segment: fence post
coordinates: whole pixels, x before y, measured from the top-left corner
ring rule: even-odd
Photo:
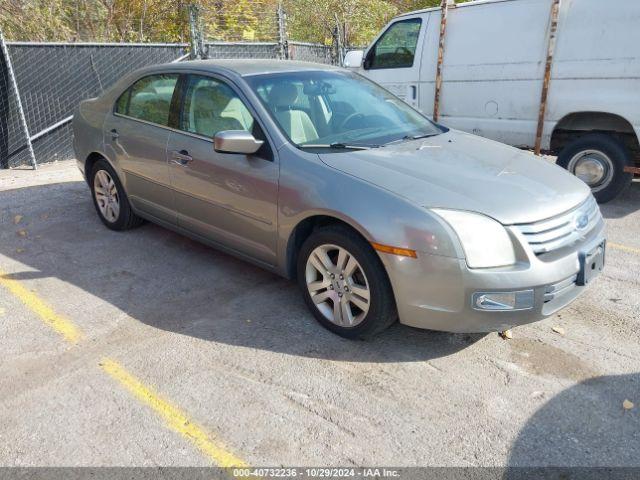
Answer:
[[[344,53],[344,41],[343,43],[344,36],[344,32],[341,26],[337,13],[334,13],[335,21],[336,25],[335,30],[336,34],[335,35],[336,61],[335,63],[339,66],[343,67]]]
[[[192,3],[188,5],[190,41],[190,59],[203,59],[203,41],[200,21],[199,16],[199,6]]]
[[[286,13],[283,6],[281,0],[278,4],[276,14],[277,19],[278,35],[279,53],[281,59],[289,59],[289,51],[287,31],[286,24]]]
[[[534,152],[536,155],[540,155],[545,116],[549,89],[551,78],[551,72],[555,48],[558,23],[558,18],[560,6],[560,0],[554,0],[552,6],[550,17],[550,26],[545,67],[538,118],[535,143]]]
[[[26,138],[27,146],[32,166],[34,170],[37,169],[37,163],[24,111],[20,95],[11,60],[2,31],[0,29],[0,53],[4,58],[4,62],[8,71],[9,77],[9,81],[16,97],[16,103],[18,111],[18,116]],[[10,93],[8,90],[7,95],[7,100],[8,100]]]
[[[435,85],[433,117],[433,122],[437,122],[439,118],[440,108],[440,102],[442,82],[442,73],[444,54],[444,50],[446,30],[448,10],[450,1],[455,7],[455,1],[447,0],[442,0],[441,5],[441,16],[439,40],[437,63]]]

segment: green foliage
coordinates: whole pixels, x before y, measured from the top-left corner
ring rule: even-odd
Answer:
[[[0,0],[0,28],[8,39],[38,41],[188,42],[188,28],[187,5],[193,2],[199,4],[205,37],[212,40],[276,41],[278,29],[276,15],[278,0]],[[366,45],[388,20],[399,13],[438,5],[440,0],[282,0],[287,16],[288,37],[293,40],[326,43],[332,43],[337,24],[349,45]]]
[[[390,19],[401,13],[440,5],[440,0],[285,0],[284,3],[288,16],[289,33],[291,38],[314,42],[331,43],[337,20],[343,33],[346,45],[366,45]]]

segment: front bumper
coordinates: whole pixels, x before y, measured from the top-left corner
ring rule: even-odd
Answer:
[[[416,259],[383,254],[381,256],[389,276],[395,296],[400,322],[407,325],[419,328],[452,332],[473,333],[500,331],[546,318],[568,305],[588,287],[576,285],[576,279],[580,269],[580,252],[589,252],[605,241],[604,234],[604,223],[601,219],[597,226],[590,231],[582,241],[563,250],[539,257],[532,252],[528,255],[528,261],[507,268],[491,269],[469,269],[464,259],[420,253]],[[534,290],[533,308],[514,311],[488,311],[474,309],[472,298],[475,292],[506,292]]]

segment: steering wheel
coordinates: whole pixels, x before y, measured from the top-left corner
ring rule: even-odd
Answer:
[[[340,130],[344,129],[349,122],[357,118],[365,118],[364,114],[358,112],[354,112],[346,117],[340,124],[338,128]]]
[[[404,47],[400,46],[402,47],[397,47],[394,54],[403,53],[406,55],[413,55],[413,54],[408,48]]]

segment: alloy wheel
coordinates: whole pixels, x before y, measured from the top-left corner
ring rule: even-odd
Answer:
[[[98,170],[94,177],[94,193],[98,208],[103,218],[112,223],[116,222],[120,213],[120,200],[116,185],[110,174],[105,170]]]
[[[325,244],[317,247],[312,251],[306,263],[305,276],[307,288],[312,301],[325,318],[336,325],[344,327],[354,327],[364,320],[369,310],[371,295],[369,286],[365,273],[356,258],[344,248],[334,245]]]

